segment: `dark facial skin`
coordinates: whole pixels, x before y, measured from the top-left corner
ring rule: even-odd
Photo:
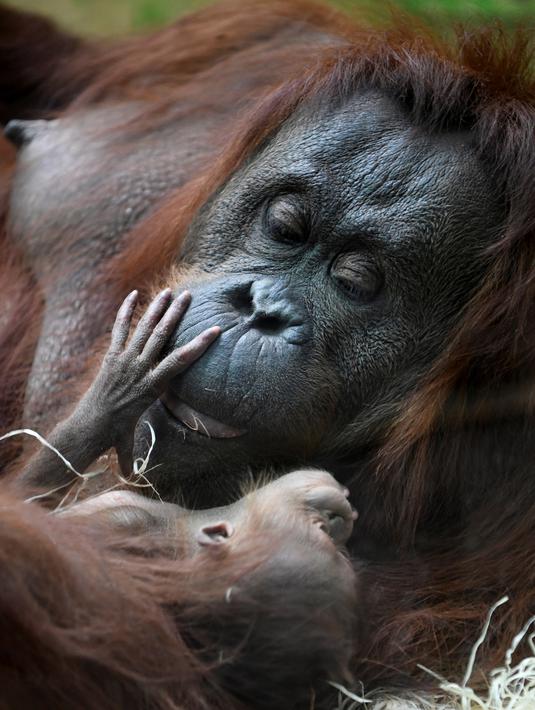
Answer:
[[[197,506],[223,502],[240,472],[274,466],[283,469],[300,462],[321,462],[336,473],[340,451],[358,461],[358,451],[370,446],[392,417],[398,404],[438,354],[485,266],[482,255],[501,219],[488,178],[470,151],[469,137],[461,132],[433,136],[414,126],[400,108],[384,96],[368,93],[333,112],[317,107],[314,114],[299,115],[223,188],[192,227],[181,258],[196,270],[190,281],[187,270],[179,285],[190,287],[194,301],[172,341],[176,348],[204,329],[217,324],[223,331],[216,344],[178,380],[142,416],[153,425],[159,442],[151,463],[159,464],[152,477],[162,494],[171,500],[178,490]],[[136,434],[136,455],[146,453],[146,426],[139,422]]]

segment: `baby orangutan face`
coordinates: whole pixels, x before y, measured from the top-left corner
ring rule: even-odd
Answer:
[[[357,515],[348,500],[348,491],[328,473],[321,470],[303,469],[286,474],[227,506],[203,510],[187,510],[174,504],[157,502],[132,492],[123,490],[102,494],[70,508],[68,515],[93,515],[128,536],[153,534],[168,540],[175,556],[184,559],[216,558],[239,567],[240,559],[255,559],[255,564],[237,583],[236,587],[262,595],[288,597],[289,587],[293,587],[302,604],[315,604],[325,601],[342,609],[349,608],[356,591],[357,575],[347,556],[344,546],[351,534]]]
[[[307,542],[315,549],[334,554],[340,553],[351,534],[357,514],[347,499],[348,493],[329,473],[320,470],[304,469],[289,473],[251,492],[230,505],[203,510],[187,510],[174,504],[157,502],[126,490],[104,493],[71,508],[69,515],[97,515],[122,531],[143,534],[153,532],[176,537],[179,554],[190,557],[210,548],[235,548],[246,543],[251,534],[278,535],[281,527],[287,540]],[[286,536],[290,528],[292,532],[291,537]]]

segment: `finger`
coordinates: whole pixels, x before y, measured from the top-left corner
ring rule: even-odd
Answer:
[[[109,351],[114,352],[120,352],[124,347],[127,340],[133,315],[138,297],[138,291],[134,290],[125,298],[118,311],[112,331]]]
[[[142,353],[143,358],[150,362],[154,361],[183,317],[191,302],[191,294],[187,291],[185,291],[174,299],[162,318],[154,329],[145,346]]]
[[[153,373],[153,381],[155,385],[159,385],[163,384],[170,379],[186,369],[194,362],[202,356],[203,354],[218,337],[221,333],[221,328],[217,325],[202,332],[186,345],[175,350],[163,360]]]
[[[137,326],[133,334],[128,348],[131,354],[139,354],[159,321],[167,309],[171,296],[171,289],[166,288],[157,295],[151,302]]]

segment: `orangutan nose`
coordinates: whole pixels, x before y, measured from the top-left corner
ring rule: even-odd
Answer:
[[[293,293],[286,282],[275,279],[265,278],[255,281],[249,281],[233,288],[231,295],[231,302],[233,306],[246,320],[251,328],[266,336],[279,336],[291,344],[302,344],[309,340],[311,333],[311,329],[305,317],[304,307]]]

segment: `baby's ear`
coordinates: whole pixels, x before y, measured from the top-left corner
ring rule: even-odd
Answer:
[[[204,526],[197,532],[196,539],[199,545],[204,546],[211,546],[225,544],[235,531],[231,523],[227,521],[222,521],[217,523]]]

